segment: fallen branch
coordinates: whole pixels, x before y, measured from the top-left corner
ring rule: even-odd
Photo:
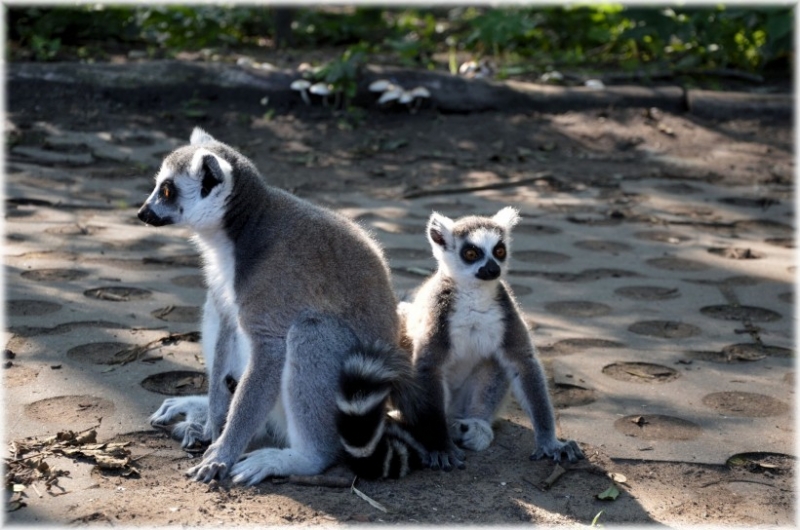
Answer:
[[[113,359],[109,364],[118,364],[125,365],[131,362],[144,358],[144,355],[153,350],[163,346],[176,344],[181,341],[195,342],[199,341],[199,335],[197,331],[182,333],[172,333],[164,337],[159,338],[142,345],[134,345],[118,352],[114,354]]]
[[[644,71],[639,71],[627,73],[614,73],[601,76],[601,79],[606,82],[614,82],[647,79],[657,79],[672,78],[680,76],[702,76],[717,77],[739,79],[755,83],[764,83],[763,76],[746,72],[740,70],[724,68],[716,69],[679,69],[655,71],[650,72]]]
[[[471,193],[471,192],[515,187],[532,184],[544,178],[551,176],[551,172],[545,171],[539,173],[532,177],[525,178],[482,185],[470,186],[445,187],[436,189],[411,191],[407,192],[403,195],[403,199],[411,199],[429,196],[455,194]]]

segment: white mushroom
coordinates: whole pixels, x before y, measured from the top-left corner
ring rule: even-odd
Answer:
[[[584,85],[588,88],[598,90],[606,88],[604,84],[601,80],[597,79],[590,79],[585,81]]]
[[[324,105],[327,106],[328,102],[328,96],[332,94],[333,92],[332,86],[327,84],[323,82],[319,82],[310,86],[309,91],[313,94],[317,95],[322,96]]]
[[[411,96],[411,99],[409,109],[412,114],[416,112],[420,107],[424,99],[430,98],[430,92],[426,87],[418,86],[407,93]],[[405,101],[402,97],[400,102],[409,104],[409,101]]]
[[[369,87],[369,91],[374,92],[385,92],[395,87],[395,86],[391,81],[384,79],[380,79],[370,83]]]
[[[391,101],[398,100],[405,91],[401,88],[395,86],[389,90],[385,91],[378,100],[378,104],[383,105]]]
[[[300,92],[302,98],[306,105],[310,105],[310,99],[308,95],[307,90],[311,87],[311,83],[304,79],[299,79],[292,82],[290,86],[291,89]]]
[[[409,91],[403,90],[400,95],[398,99],[399,103],[408,105],[409,104],[414,100],[414,95]]]
[[[411,94],[416,98],[420,98],[424,99],[426,98],[430,98],[431,95],[428,89],[424,87],[420,86],[411,90]]]
[[[540,76],[541,81],[546,82],[552,82],[550,81],[558,82],[563,81],[564,77],[562,73],[557,71],[551,71],[545,73]]]

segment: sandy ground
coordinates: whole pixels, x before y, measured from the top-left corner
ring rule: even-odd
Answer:
[[[162,105],[159,96],[133,101],[113,91],[44,82],[8,85],[5,235],[6,357],[4,362],[7,524],[167,525],[516,524],[572,525],[613,524],[792,526],[795,520],[794,447],[794,182],[793,131],[788,121],[736,120],[721,122],[633,107],[552,114],[536,108],[529,112],[444,115],[425,109],[415,115],[371,109],[355,125],[318,106],[264,115],[223,94],[182,107]],[[547,485],[556,464],[527,460],[534,444],[530,423],[513,402],[497,425],[497,438],[486,452],[468,454],[467,469],[448,473],[424,470],[397,481],[355,482],[356,489],[381,505],[376,508],[352,489],[353,475],[337,466],[314,484],[275,478],[252,488],[191,483],[182,474],[195,460],[162,432],[151,430],[146,419],[166,396],[201,393],[205,384],[197,331],[204,291],[196,254],[183,230],[143,226],[135,217],[163,154],[185,141],[196,124],[250,156],[274,184],[349,215],[371,230],[387,251],[398,296],[411,291],[434,266],[422,229],[432,209],[451,216],[493,213],[509,203],[520,208],[524,221],[516,228],[510,282],[525,312],[549,375],[562,437],[576,438],[588,457]]]

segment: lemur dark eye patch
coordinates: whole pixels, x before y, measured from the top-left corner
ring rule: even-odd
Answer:
[[[177,198],[177,189],[172,181],[173,180],[167,180],[162,183],[159,192],[159,196],[164,202],[173,203]]]
[[[500,242],[494,248],[492,253],[495,258],[502,261],[506,258],[507,252],[506,248],[504,243]]]
[[[483,257],[484,253],[480,248],[472,244],[466,243],[462,248],[460,254],[461,257],[465,262],[470,263],[477,261]]]

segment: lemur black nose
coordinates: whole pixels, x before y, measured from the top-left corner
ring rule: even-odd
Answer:
[[[145,223],[150,224],[152,220],[155,216],[151,209],[147,205],[143,205],[139,210],[137,215],[139,219]]]
[[[151,208],[147,205],[143,205],[138,212],[138,218],[145,223],[152,226],[163,226],[169,224],[171,224],[171,220],[168,218],[162,218],[155,214]]]
[[[479,269],[476,275],[477,278],[483,280],[495,280],[500,276],[501,270],[498,264],[493,259],[489,259],[485,265]]]

